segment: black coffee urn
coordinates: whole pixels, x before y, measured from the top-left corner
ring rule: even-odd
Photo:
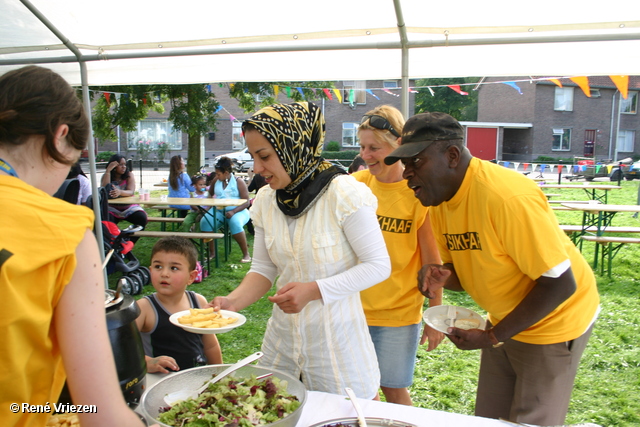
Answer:
[[[132,409],[136,408],[145,388],[146,363],[142,340],[135,321],[140,312],[133,298],[126,294],[121,294],[122,301],[106,308],[107,325],[119,380],[125,400]]]

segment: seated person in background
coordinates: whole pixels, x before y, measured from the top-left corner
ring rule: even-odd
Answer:
[[[210,209],[200,222],[200,229],[205,232],[213,232],[221,224],[227,222],[229,226],[229,231],[238,244],[242,252],[243,256],[240,262],[245,263],[251,262],[251,257],[249,253],[244,226],[248,222],[250,218],[248,210],[249,202],[248,201],[238,206],[228,206],[221,209]],[[215,176],[209,188],[209,193],[211,197],[230,199],[249,199],[247,186],[243,179],[234,175],[231,158],[226,157],[221,157],[215,166]],[[210,250],[211,255],[216,256],[212,252],[213,246],[211,243]]]
[[[248,187],[249,194],[254,192],[257,194],[259,189],[266,185],[266,180],[262,175],[253,173],[253,168],[250,169],[250,175],[253,175],[250,183]],[[247,224],[247,229],[250,234],[254,235],[255,231],[251,220],[250,218]],[[255,197],[254,197],[249,200],[251,206]]]
[[[222,353],[215,334],[192,334],[173,324],[168,320],[171,314],[191,308],[200,308],[208,303],[203,296],[185,289],[195,280],[197,273],[196,267],[197,251],[192,242],[185,238],[172,236],[159,239],[152,249],[150,270],[152,283],[156,292],[135,302],[140,309],[140,314],[136,320],[136,324],[142,335],[147,364],[147,373],[165,373],[207,364],[222,364]]]
[[[168,187],[168,197],[175,198],[190,198],[190,193],[195,191],[192,181],[188,174],[185,171],[185,165],[184,161],[180,155],[174,155],[170,161],[170,169]],[[186,217],[191,207],[187,205],[170,205],[171,208],[177,209],[178,217]]]
[[[129,171],[127,165],[125,157],[119,154],[114,154],[109,160],[107,168],[101,179],[101,186],[106,187],[110,198],[129,197],[134,196],[136,186],[134,174]],[[123,219],[135,225],[139,225],[145,227],[148,221],[146,212],[140,205],[134,204],[129,205],[109,204],[110,221],[117,223]]]
[[[191,210],[189,212],[186,216],[181,228],[184,231],[199,231],[199,222],[201,218],[201,213],[197,206],[191,206]],[[194,192],[193,197],[198,198],[207,198],[208,195],[206,191],[206,176],[201,174],[197,174],[190,178],[195,191]],[[194,225],[195,225],[195,229],[191,230]]]
[[[85,203],[88,198],[92,195],[92,191],[91,182],[88,178],[83,171],[79,162],[76,162],[71,168],[67,177],[67,179],[71,179],[75,178],[79,180],[80,187],[77,204],[81,205]]]
[[[367,167],[366,163],[363,158],[359,155],[357,155],[354,159],[350,165],[348,169],[348,173],[350,174],[363,170],[367,169]]]

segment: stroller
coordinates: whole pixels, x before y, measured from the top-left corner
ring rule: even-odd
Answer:
[[[140,293],[145,285],[150,283],[150,271],[146,266],[141,266],[139,261],[132,252],[134,245],[130,238],[131,234],[141,230],[142,227],[132,225],[124,229],[120,229],[115,223],[107,220],[109,218],[108,205],[108,194],[106,188],[102,187],[99,190],[99,198],[101,206],[102,228],[105,256],[107,256],[111,253],[106,269],[108,275],[117,272],[122,272],[122,292],[131,295],[136,295]],[[86,205],[93,210],[92,198],[88,198]]]

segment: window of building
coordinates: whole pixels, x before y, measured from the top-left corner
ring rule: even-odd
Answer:
[[[570,151],[571,133],[571,129],[555,128],[553,130],[552,151]]]
[[[235,150],[239,150],[245,147],[245,142],[244,137],[242,133],[242,122],[236,121],[232,121],[232,148]]]
[[[366,105],[366,81],[343,81],[343,103],[347,104],[356,105]]]
[[[600,98],[601,96],[600,90],[598,89],[590,89],[590,92],[591,98]]]
[[[635,131],[631,130],[620,130],[618,135],[617,148],[617,152],[633,152],[634,150]]]
[[[555,87],[554,111],[573,111],[573,99],[574,87],[563,87],[565,88]]]
[[[627,99],[621,98],[621,104],[620,108],[622,114],[637,114],[637,106],[638,92],[634,92],[630,91],[628,94]]]
[[[137,150],[139,143],[147,144],[152,147],[151,150],[156,150],[157,143],[164,142],[168,143],[170,150],[182,150],[182,133],[179,131],[174,131],[172,123],[170,121],[162,119],[146,119],[138,122],[138,130],[127,133],[127,146],[129,150]]]
[[[387,89],[398,88],[398,82],[395,80],[386,80],[384,81],[383,82],[383,88]]]
[[[352,147],[350,148],[359,147],[359,141],[357,136],[358,124],[356,123],[344,122],[342,125],[342,147]]]

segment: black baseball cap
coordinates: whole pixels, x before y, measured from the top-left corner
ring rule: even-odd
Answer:
[[[422,151],[435,141],[464,139],[464,129],[456,119],[446,113],[436,112],[432,113],[428,112],[415,115],[407,120],[403,128],[401,136],[401,145],[385,158],[385,164],[390,165],[403,158],[413,157]]]

